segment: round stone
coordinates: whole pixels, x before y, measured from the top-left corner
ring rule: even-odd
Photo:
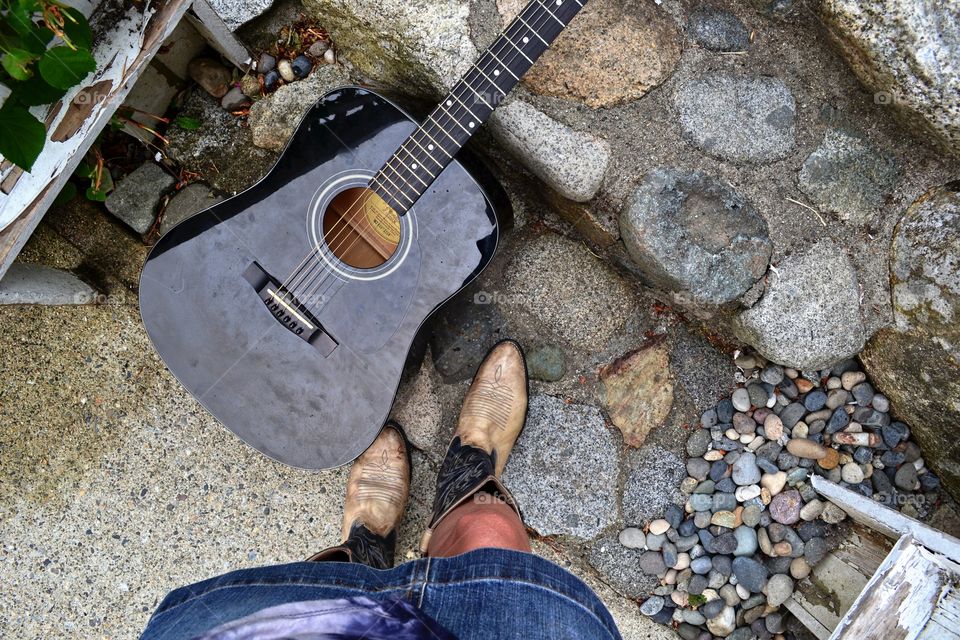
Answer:
[[[808,571],[810,566],[818,564],[826,555],[828,551],[828,546],[825,539],[821,537],[814,537],[805,542],[804,547],[804,553],[803,558],[808,565]]]
[[[736,628],[736,614],[734,609],[730,606],[726,606],[715,616],[707,620],[706,624],[709,631],[715,636],[726,637],[733,633]]]
[[[790,575],[797,580],[801,580],[809,576],[811,569],[809,564],[803,556],[792,560],[790,566]]]
[[[850,462],[842,466],[841,473],[841,479],[849,484],[858,484],[864,480],[864,473],[860,465],[855,462]]]
[[[734,513],[730,511],[716,511],[711,518],[711,524],[732,529],[736,526],[736,517]]]
[[[633,527],[629,527],[620,532],[618,539],[621,545],[627,548],[634,549],[642,549],[646,547],[646,537],[641,529]]]
[[[863,382],[866,380],[866,374],[860,371],[849,371],[842,374],[841,379],[843,388],[847,390],[852,390],[854,386]]]
[[[282,58],[277,64],[277,69],[284,81],[289,82],[293,82],[296,78],[291,61]]]
[[[734,407],[737,411],[744,412],[748,411],[750,408],[750,399],[748,391],[743,388],[738,388],[733,392],[731,399]]]
[[[812,521],[817,519],[821,514],[824,508],[823,502],[818,499],[814,499],[803,506],[800,511],[800,518],[805,521]]]
[[[813,412],[818,411],[826,406],[827,396],[822,390],[816,389],[807,394],[807,395],[804,399],[804,405],[807,410]]]
[[[689,437],[687,441],[686,448],[688,455],[692,458],[698,458],[704,455],[707,451],[711,442],[711,436],[709,430],[703,429],[696,429]]]
[[[733,481],[740,486],[750,485],[758,483],[762,477],[759,469],[756,464],[756,456],[752,453],[743,453],[733,465],[732,474]]]
[[[765,419],[763,423],[765,437],[769,440],[773,441],[777,440],[783,435],[784,429],[783,423],[778,415],[770,413]]]
[[[734,556],[750,556],[754,554],[758,547],[758,539],[756,530],[748,526],[739,526],[734,530],[734,534],[738,542],[736,549],[734,551]]]
[[[305,78],[309,74],[313,67],[312,63],[306,55],[300,55],[291,62],[291,69],[295,77],[299,79]]]
[[[692,561],[690,567],[695,574],[702,575],[708,574],[712,568],[712,562],[710,556],[702,556]]]
[[[776,521],[783,524],[792,524],[796,522],[800,519],[800,512],[802,501],[800,494],[797,490],[793,489],[779,493],[773,498],[769,506],[769,511],[772,518]]]
[[[759,506],[752,504],[746,506],[742,512],[741,517],[743,524],[749,527],[756,527],[760,520],[761,510]]]
[[[734,576],[737,578],[738,585],[742,586],[751,593],[761,593],[767,582],[768,571],[764,565],[749,557],[735,557],[732,567]]]
[[[821,519],[828,524],[836,524],[847,518],[846,513],[838,506],[830,502],[827,502],[821,515]]]
[[[822,468],[826,470],[835,469],[839,464],[840,457],[838,451],[832,448],[828,447],[825,450],[825,454],[823,458],[817,460],[817,464]]]
[[[658,519],[651,522],[648,529],[651,534],[658,535],[665,534],[670,528],[670,524],[664,519]]]
[[[788,576],[784,574],[776,574],[770,578],[766,586],[767,604],[773,607],[777,607],[783,604],[793,594],[794,588],[793,580]]]
[[[739,487],[736,491],[735,496],[737,501],[741,502],[745,502],[761,495],[761,487],[753,483],[753,485]]]
[[[821,445],[811,440],[794,438],[787,442],[786,448],[789,453],[799,458],[815,460],[820,460],[826,456],[828,448]]]
[[[710,619],[716,617],[727,604],[722,597],[711,600],[703,605],[700,610],[705,618],[709,620]]]
[[[777,471],[779,472],[765,474],[761,477],[760,486],[767,489],[772,497],[780,493],[788,481],[788,474],[783,471]]]
[[[644,601],[640,608],[641,613],[648,616],[652,616],[660,612],[663,608],[665,603],[664,598],[657,596],[651,596]]]

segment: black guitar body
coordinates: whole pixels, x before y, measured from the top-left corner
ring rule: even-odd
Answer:
[[[338,262],[325,244],[321,221],[326,204],[342,190],[363,186],[418,126],[412,118],[386,99],[366,89],[346,88],[329,93],[308,113],[274,169],[252,188],[183,222],[160,239],[147,258],[140,284],[141,314],[148,334],[170,371],[203,406],[244,441],[275,460],[304,469],[330,468],[350,462],[374,440],[389,414],[411,344],[432,312],[477,276],[492,259],[500,237],[496,203],[503,193],[489,177],[456,161],[447,166],[409,212],[400,218],[400,239],[396,250],[384,264],[372,269],[357,269]],[[306,259],[311,276],[291,306],[276,301],[277,294]]]

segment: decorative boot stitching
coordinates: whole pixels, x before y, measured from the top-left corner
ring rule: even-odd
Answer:
[[[388,569],[393,567],[397,536],[395,528],[385,537],[379,536],[371,532],[362,523],[354,523],[351,528],[349,536],[342,546],[350,550],[351,556],[351,561],[369,566],[376,569]]]
[[[431,526],[453,505],[471,493],[479,489],[486,481],[494,475],[495,463],[495,453],[490,454],[477,447],[462,444],[459,435],[452,442],[438,474],[437,489],[433,507],[433,516]]]

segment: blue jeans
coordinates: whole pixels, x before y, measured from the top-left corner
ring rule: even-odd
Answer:
[[[175,590],[165,598],[149,622],[140,640],[187,640],[225,622],[231,621],[268,607],[293,602],[365,595],[374,599],[401,598],[410,601],[460,639],[494,640],[504,638],[559,640],[564,639],[621,640],[614,621],[602,602],[581,580],[564,569],[536,555],[510,550],[489,548],[449,558],[423,558],[382,572],[363,565],[334,562],[304,562],[240,570]]]

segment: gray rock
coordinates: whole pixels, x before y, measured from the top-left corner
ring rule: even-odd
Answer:
[[[734,556],[751,556],[756,552],[758,545],[758,540],[756,530],[749,526],[742,525],[734,529],[734,534],[737,540],[737,546],[733,553]]]
[[[524,437],[518,440],[503,475],[503,480],[524,507],[525,523],[543,535],[568,535],[588,539],[595,537],[618,517],[614,493],[619,471],[619,445],[610,430],[606,428],[602,414],[594,407],[566,403],[561,399],[538,395],[530,399]],[[681,475],[684,466],[677,460]],[[577,460],[577,465],[571,465],[570,460]]]
[[[689,456],[693,459],[698,459],[706,453],[709,447],[711,440],[711,436],[709,431],[705,429],[695,429],[689,437],[686,444],[686,449]],[[702,480],[704,478],[697,478]]]
[[[562,350],[554,345],[546,345],[534,349],[526,354],[526,361],[529,375],[532,379],[553,382],[562,378],[566,370],[565,358]]]
[[[0,305],[15,304],[62,305],[81,304],[89,304],[95,302],[97,294],[94,289],[70,273],[42,265],[13,262],[0,282]]]
[[[665,572],[661,555],[657,553],[641,551],[624,547],[613,537],[602,537],[590,547],[587,559],[590,564],[603,578],[609,584],[626,597],[639,598],[649,595],[660,583],[656,576]],[[648,569],[652,573],[645,573],[644,568]],[[658,610],[646,615],[654,615]],[[664,605],[661,599],[660,608]],[[653,608],[655,603],[651,603],[650,607]]]
[[[856,274],[848,256],[830,240],[822,240],[805,252],[783,260],[775,273],[771,273],[767,290],[755,306],[739,314],[735,324],[737,334],[767,358],[795,368],[806,369],[820,369],[858,353],[863,346],[865,338],[859,307],[859,290]]]
[[[716,305],[732,301],[744,294],[765,272],[772,249],[766,222],[746,200],[727,185],[701,172],[659,168],[647,174],[620,214],[621,235],[631,257],[650,284],[685,297],[679,300],[690,303]]]
[[[686,467],[688,475],[700,481],[705,480],[710,469],[710,463],[703,459],[698,457],[693,457],[688,460]],[[689,452],[689,439],[688,441],[688,454]]]
[[[740,486],[752,485],[758,483],[761,477],[761,473],[756,464],[756,456],[752,453],[744,453],[738,459],[736,463],[734,463],[732,471],[732,477],[735,483]]]
[[[737,16],[726,10],[708,5],[702,5],[691,12],[688,19],[687,34],[699,44],[708,50],[725,52],[738,51],[746,51],[750,45],[750,32]]]
[[[619,543],[623,546],[630,549],[642,549],[646,547],[646,537],[642,530],[634,527],[630,527],[621,531],[618,537]]]
[[[888,105],[925,139],[932,139],[944,148],[960,154],[960,94],[943,88],[960,86],[960,65],[955,64],[960,57],[960,16],[951,2],[924,3],[908,2],[891,4],[882,0],[827,0],[821,4],[821,14],[829,32],[857,76],[874,94],[875,102]]]
[[[686,475],[685,466],[679,456],[657,445],[645,445],[637,454],[638,463],[629,474],[625,483],[622,501],[623,520],[628,524],[638,525],[659,517],[671,503],[683,504],[684,499],[678,488],[681,481]],[[710,495],[704,495],[708,506],[713,503]],[[610,491],[616,485],[612,483]]]
[[[641,613],[648,616],[652,616],[659,612],[664,606],[665,602],[663,597],[657,596],[651,596],[644,601],[640,608]]]
[[[208,208],[222,201],[222,197],[214,195],[208,187],[201,183],[191,183],[176,193],[170,200],[164,209],[160,224],[160,233],[164,234],[179,223]]]
[[[898,168],[894,159],[876,148],[859,136],[840,129],[831,128],[827,130],[821,144],[805,161],[799,173],[799,187],[820,210],[836,214],[842,220],[857,223],[866,222],[875,213],[895,187],[898,179]]]
[[[793,594],[794,586],[793,580],[789,576],[782,574],[776,574],[771,577],[768,582],[766,588],[767,602],[771,607],[776,607],[784,603]]]
[[[317,67],[311,76],[301,81],[283,86],[253,104],[250,109],[248,120],[254,144],[259,147],[273,151],[279,151],[283,149],[306,113],[322,96],[331,90],[347,83],[349,77],[345,69],[339,65],[324,65]]]
[[[586,202],[594,198],[602,185],[603,179],[610,161],[610,148],[608,143],[588,133],[575,131],[521,100],[514,100],[493,113],[487,125],[501,144],[514,155],[533,173],[561,195],[576,202]]]
[[[227,25],[230,29],[235,30],[243,24],[265,13],[272,5],[275,0],[209,0],[210,6]]]
[[[960,246],[956,230],[960,227],[960,182],[953,182],[928,192],[910,206],[895,230],[890,264],[895,326],[882,330],[871,339],[862,355],[864,366],[878,390],[888,398],[900,417],[911,426],[914,439],[923,447],[928,465],[940,476],[946,489],[956,498],[960,498],[960,440],[956,436],[956,426],[960,420],[960,325]],[[884,439],[892,442],[906,437],[905,426],[888,423],[893,429],[884,429]]]
[[[739,584],[752,593],[757,594],[761,593],[767,582],[768,571],[764,565],[749,557],[738,557],[733,560],[733,572],[736,577]]]
[[[163,194],[173,187],[177,180],[154,162],[147,162],[123,178],[112,193],[106,198],[105,205],[110,212],[140,234],[145,234],[154,224],[157,207]]]
[[[232,87],[221,99],[221,106],[228,111],[235,111],[243,108],[249,105],[251,102],[250,98],[244,94],[242,90],[238,87]]]
[[[784,158],[794,146],[796,106],[792,93],[782,80],[771,77],[718,74],[706,76],[689,81],[679,88],[674,99],[684,137],[701,150],[720,159],[738,162],[764,162]]]
[[[692,561],[690,567],[694,574],[704,575],[708,574],[712,569],[712,562],[710,556],[702,556]]]

